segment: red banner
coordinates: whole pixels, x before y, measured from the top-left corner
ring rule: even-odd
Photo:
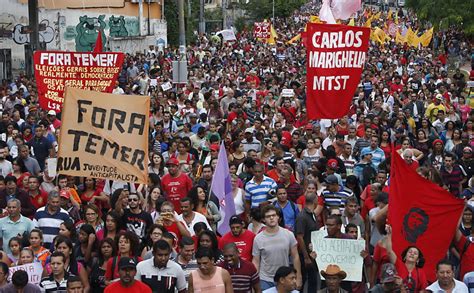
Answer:
[[[458,221],[464,207],[464,201],[455,197],[446,190],[417,174],[415,170],[406,164],[399,154],[393,152],[392,156],[389,197],[389,221],[392,227],[392,238],[393,248],[399,259],[403,250],[413,245],[420,249],[426,261],[424,268],[428,280],[436,281],[435,272],[436,263],[445,257],[456,230]]]
[[[36,51],[34,55],[34,60],[35,76],[37,84],[40,107],[46,110],[54,110],[60,113],[63,102],[65,86],[101,92],[112,92],[115,86],[115,82],[122,69],[122,65],[124,58],[124,53],[113,53],[109,52],[105,53],[77,52],[45,51]]]
[[[340,118],[347,114],[355,91],[360,80],[363,68],[367,59],[367,53],[369,44],[370,28],[340,25],[326,24],[308,23],[305,38],[305,42],[307,50],[307,111],[310,119],[316,119],[327,118],[331,119]]]
[[[271,34],[271,24],[268,22],[258,22],[254,23],[254,32],[253,30],[254,36],[255,38],[259,38],[266,39],[270,38]]]

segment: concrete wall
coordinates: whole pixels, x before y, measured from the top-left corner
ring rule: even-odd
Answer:
[[[133,53],[147,49],[149,45],[166,45],[166,22],[161,19],[161,6],[157,3],[150,3],[150,30],[148,36],[148,8],[147,0],[143,0],[143,17],[140,23],[138,16],[138,4],[122,0],[97,1],[79,0],[39,0],[39,21],[44,28],[40,33],[40,41],[45,42],[47,50],[78,51],[89,51],[100,32],[107,48],[113,51],[119,51],[129,53]],[[2,0],[0,14],[0,49],[12,49],[12,66],[15,73],[25,69],[25,62],[24,45],[29,42],[29,34],[21,34],[22,27],[28,25],[28,11],[27,0]],[[107,4],[109,2],[109,7],[91,6],[100,3]]]

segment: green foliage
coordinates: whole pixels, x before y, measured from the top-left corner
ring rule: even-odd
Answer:
[[[165,0],[165,18],[167,22],[167,40],[169,45],[172,46],[178,46],[179,44],[179,33],[178,16],[177,1],[169,0]]]
[[[445,28],[454,24],[462,26],[466,34],[473,36],[474,34],[474,18],[472,14],[474,10],[474,1],[472,0],[407,0],[407,6],[414,9],[420,19],[431,22],[437,28]]]

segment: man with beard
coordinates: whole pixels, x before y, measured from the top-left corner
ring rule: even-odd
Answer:
[[[123,209],[121,204],[117,204],[115,210],[118,214],[122,215],[122,222],[128,230],[134,232],[143,242],[145,239],[146,233],[148,229],[153,223],[153,221],[149,213],[144,212],[141,208],[139,195],[135,194],[128,194],[128,208]],[[127,194],[122,193],[119,198],[118,202],[122,202]]]

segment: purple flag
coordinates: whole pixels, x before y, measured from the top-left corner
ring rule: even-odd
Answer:
[[[223,141],[220,146],[217,165],[213,175],[211,186],[211,190],[218,199],[220,204],[220,212],[222,217],[218,224],[217,229],[218,232],[221,236],[230,231],[229,220],[231,216],[235,215],[235,207],[232,192],[231,178],[230,176],[228,163],[226,150]]]

